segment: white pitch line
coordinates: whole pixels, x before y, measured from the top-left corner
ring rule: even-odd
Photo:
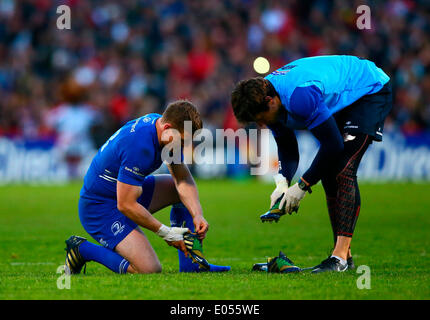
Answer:
[[[11,262],[9,263],[13,266],[28,265],[53,265],[56,263],[50,262]]]
[[[267,260],[267,257],[247,258],[227,257],[223,257],[225,258],[210,258],[210,261],[247,261],[251,260],[256,261],[263,260]]]

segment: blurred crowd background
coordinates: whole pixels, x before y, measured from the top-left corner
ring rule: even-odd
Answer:
[[[337,0],[218,0],[214,1],[190,0],[72,0],[66,1],[44,0],[0,0],[0,136],[56,141],[65,148],[71,157],[78,156],[90,148],[98,147],[118,128],[129,120],[149,112],[162,112],[167,102],[180,98],[189,99],[197,105],[204,117],[205,126],[211,128],[236,127],[230,105],[230,92],[237,80],[256,75],[252,67],[254,59],[259,56],[265,56],[271,62],[271,71],[295,59],[307,56],[331,54],[347,54],[360,56],[372,60],[392,78],[394,90],[394,108],[386,124],[388,128],[413,134],[430,129],[430,0],[353,1]],[[61,3],[71,7],[71,30],[58,30],[56,9]],[[356,8],[364,3],[371,7],[371,30],[358,30]]]

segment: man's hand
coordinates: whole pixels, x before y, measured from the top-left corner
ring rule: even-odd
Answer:
[[[299,187],[298,182],[291,187],[287,190],[284,197],[286,200],[285,212],[291,214],[292,212],[293,211],[298,209],[300,201],[302,200],[306,193],[307,192],[303,190]]]
[[[169,246],[173,246],[175,248],[180,250],[184,253],[187,258],[189,254],[189,253],[187,249],[183,240],[179,241],[174,241],[170,242],[166,240],[166,242]]]
[[[209,226],[207,222],[203,217],[202,213],[203,211],[199,199],[197,188],[194,180],[186,164],[171,164],[167,166],[175,182],[175,185],[180,199],[183,205],[188,209],[190,213],[193,218],[193,222],[195,227],[195,231],[198,235],[199,239],[205,238]]]
[[[186,248],[185,244],[183,240],[184,239],[183,235],[191,231],[187,228],[183,228],[173,227],[171,228],[164,225],[162,225],[156,233],[158,235],[166,241],[169,246],[172,246],[184,252],[185,256],[188,256],[188,252]]]
[[[285,195],[288,189],[288,183],[285,177],[280,174],[278,174],[274,176],[275,184],[276,182],[276,187],[272,194],[270,195],[271,201],[270,208],[272,208],[278,199],[282,196],[283,196],[278,208],[282,209],[285,203],[286,199]]]
[[[195,227],[195,231],[198,235],[200,240],[204,239],[209,228],[209,224],[208,223],[202,215],[198,215],[193,218],[193,222]]]

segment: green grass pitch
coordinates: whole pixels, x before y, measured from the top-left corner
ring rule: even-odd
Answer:
[[[93,262],[88,263],[86,275],[72,276],[70,289],[58,290],[56,269],[64,262],[64,240],[72,234],[88,237],[79,222],[77,207],[80,182],[63,186],[0,186],[0,299],[249,299],[430,299],[429,257],[430,239],[430,184],[365,184],[361,185],[362,209],[352,244],[356,265],[368,265],[371,271],[371,289],[358,289],[356,283],[360,275],[353,271],[337,274],[266,274],[250,272],[252,265],[278,253],[281,248],[298,266],[307,267],[317,264],[326,257],[333,243],[321,185],[315,186],[313,194],[305,196],[298,215],[284,216],[278,224],[262,224],[258,216],[267,209],[272,186],[251,180],[235,182],[222,181],[198,181],[201,200],[206,218],[211,226],[203,248],[208,259],[211,263],[232,265],[232,272],[225,274],[182,274],[178,272],[177,251],[150,232],[146,232],[163,265],[163,273],[151,275],[118,275]],[[165,224],[169,224],[169,208],[155,214]]]

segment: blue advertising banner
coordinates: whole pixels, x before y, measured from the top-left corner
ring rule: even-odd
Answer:
[[[0,137],[0,184],[21,182],[32,183],[62,183],[68,180],[67,168],[60,154],[53,144],[42,141],[35,141],[13,140],[4,137]]]
[[[393,134],[384,135],[384,140],[382,143],[374,142],[364,156],[359,171],[359,177],[362,179],[376,181],[376,180],[405,181],[418,181],[422,180],[430,181],[430,133],[427,133],[414,136],[407,136],[397,133]]]
[[[358,174],[360,181],[382,182],[387,181],[430,181],[430,133],[426,132],[418,135],[406,136],[400,133],[385,133],[383,142],[375,142],[371,145],[363,158]],[[15,183],[34,183],[41,184],[64,183],[70,179],[67,165],[61,152],[55,144],[44,141],[32,141],[16,140],[0,137],[0,184]],[[318,147],[318,142],[308,133],[299,133],[298,138],[300,153],[300,162],[296,177],[303,173],[308,167],[316,154]],[[208,164],[206,165],[195,165],[193,169],[195,176],[201,178],[236,177],[234,165]],[[272,137],[270,144],[270,156],[271,170],[264,176],[263,180],[272,181],[271,176],[277,172],[277,158],[276,145]],[[93,152],[84,159],[80,165],[79,173],[82,178],[94,154]],[[238,165],[242,178],[247,169],[242,165]],[[237,152],[237,150],[228,150],[228,152]]]
[[[384,133],[383,142],[373,142],[365,154],[362,160],[359,168],[358,175],[360,181],[382,181],[430,181],[430,133],[428,132],[412,136],[406,136],[398,132]],[[304,133],[300,133],[298,137],[300,153],[300,163],[296,177],[306,170],[316,154],[318,147],[318,143],[310,134]]]

